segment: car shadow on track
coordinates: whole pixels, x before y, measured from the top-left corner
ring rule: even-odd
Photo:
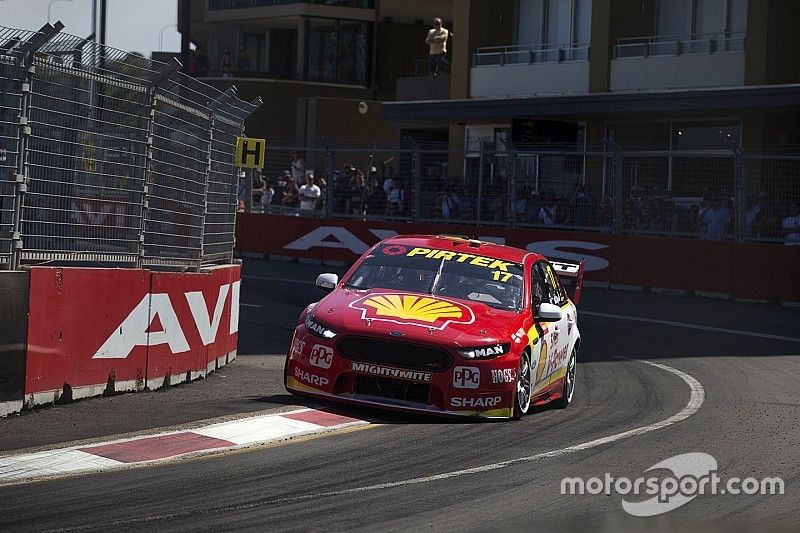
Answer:
[[[466,424],[502,422],[506,419],[489,419],[474,417],[464,417],[440,415],[430,415],[395,412],[359,406],[358,407],[321,402],[313,399],[287,394],[277,394],[257,397],[249,397],[248,400],[277,405],[287,405],[305,407],[360,420],[365,420],[374,424],[400,424],[404,425],[415,424]],[[536,414],[551,410],[549,406],[532,406],[529,414]]]

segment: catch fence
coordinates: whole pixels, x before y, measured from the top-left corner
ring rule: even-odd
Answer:
[[[35,32],[0,27],[0,268],[14,269],[29,264],[96,265],[196,270],[205,265],[228,263],[232,260],[238,179],[234,159],[235,137],[242,135],[244,121],[260,104],[259,100],[248,103],[237,98],[233,87],[224,93],[180,73],[180,63],[156,63],[137,54],[111,49],[61,32],[63,25],[58,23]]]
[[[677,237],[784,242],[788,233],[785,220],[800,216],[800,151],[795,147],[753,147],[746,151],[726,138],[716,146],[692,150],[655,150],[620,146],[610,140],[598,145],[523,145],[482,141],[458,151],[443,143],[423,143],[405,137],[397,145],[335,146],[300,149],[306,173],[313,173],[322,193],[319,199],[300,208],[298,188],[305,176],[290,171],[290,155],[297,147],[268,143],[267,166],[262,173],[263,181],[248,179],[247,211],[305,216],[460,223],[484,226],[531,227],[589,230],[617,234],[638,234]]]

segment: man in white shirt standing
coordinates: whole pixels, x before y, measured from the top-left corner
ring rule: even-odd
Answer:
[[[451,35],[449,31],[442,26],[442,19],[438,17],[433,19],[433,28],[429,30],[425,41],[429,46],[429,51],[428,66],[430,75],[435,77],[439,75],[444,66],[445,59],[445,55],[447,51],[447,42]]]
[[[300,207],[300,211],[307,214],[314,211],[317,202],[321,195],[321,190],[314,182],[314,174],[309,172],[305,177],[305,184],[300,187],[299,191]]]
[[[800,246],[800,205],[795,201],[790,208],[789,215],[783,219],[781,224],[784,236],[784,244],[787,246]]]

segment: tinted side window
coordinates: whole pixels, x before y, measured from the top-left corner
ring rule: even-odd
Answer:
[[[561,306],[566,300],[566,294],[563,288],[559,282],[557,276],[549,263],[544,266],[546,272],[545,281],[548,289],[549,297],[549,303]]]
[[[533,265],[532,270],[532,303],[534,312],[538,313],[539,305],[544,302],[550,302],[550,291],[546,279],[546,272],[543,267],[543,263],[540,262]]]

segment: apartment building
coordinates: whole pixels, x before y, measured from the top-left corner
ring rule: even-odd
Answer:
[[[229,84],[232,80],[221,80],[223,55],[229,50],[235,85],[243,99],[261,96],[265,105],[247,121],[248,134],[267,137],[272,143],[293,144],[304,147],[345,140],[367,146],[371,142],[397,142],[399,132],[395,124],[383,120],[382,102],[395,100],[398,78],[423,79],[427,47],[423,41],[431,20],[435,15],[451,22],[453,2],[445,0],[180,0],[179,30],[196,46],[205,50],[210,66],[206,81],[212,84]],[[248,68],[240,68],[239,61],[243,52],[247,57]],[[444,90],[438,96],[446,98],[450,95]]]
[[[800,59],[800,49],[794,41],[800,21],[800,2],[783,0],[460,0],[453,2],[453,29],[458,38],[453,54],[448,98],[432,100],[422,92],[385,106],[385,117],[406,129],[427,129],[448,140],[452,150],[463,150],[479,141],[552,142],[593,144],[609,138],[624,146],[675,149],[717,146],[729,138],[746,147],[767,144],[800,144]]]

